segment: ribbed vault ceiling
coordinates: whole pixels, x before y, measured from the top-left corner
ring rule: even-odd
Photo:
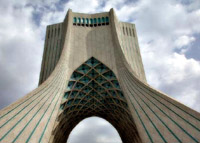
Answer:
[[[103,118],[110,122],[118,131],[121,137],[123,142],[135,142],[140,141],[133,119],[131,118],[127,103],[119,84],[117,79],[114,73],[106,66],[102,63],[96,59],[92,57],[75,70],[71,76],[60,106],[60,114],[58,118],[58,124],[54,132],[55,136],[54,138],[54,142],[66,142],[67,139],[72,129],[82,120],[88,117],[94,116],[98,116]]]

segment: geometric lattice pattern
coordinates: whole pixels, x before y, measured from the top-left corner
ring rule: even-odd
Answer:
[[[66,93],[65,94],[63,98],[67,100],[62,104],[60,108],[70,113],[74,110],[78,110],[84,108],[85,110],[90,112],[94,110],[99,110],[103,107],[107,109],[112,108],[111,106],[113,105],[117,108],[121,108],[118,110],[123,110],[127,112],[127,104],[125,101],[125,99],[121,90],[118,82],[114,73],[110,70],[104,65],[92,57],[91,59],[90,59],[78,68],[72,75],[68,84]]]
[[[59,136],[61,130],[65,130],[62,132],[67,132],[67,136],[76,124],[80,121],[87,117],[94,116],[98,116],[108,120],[112,124],[117,128],[124,128],[119,131],[127,130],[131,132],[130,136],[123,137],[127,141],[135,135],[135,140],[139,140],[137,133],[131,133],[135,127],[134,123],[129,111],[127,103],[120,88],[120,86],[114,73],[107,67],[96,59],[92,57],[84,63],[73,72],[66,88],[66,91],[63,97],[62,102],[60,107],[61,113],[59,117],[59,121],[61,124],[57,126],[57,130],[58,134],[56,137],[54,142],[64,142],[62,137]],[[122,136],[124,133],[121,133]]]

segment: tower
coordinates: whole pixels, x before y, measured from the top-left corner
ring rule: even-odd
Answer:
[[[146,81],[145,75],[140,54],[135,25],[118,21],[113,9],[110,12],[90,14],[75,13],[69,10],[63,22],[56,24],[47,27],[43,58],[39,83],[39,87],[34,90],[21,99],[0,111],[0,141],[5,143],[10,142],[49,142],[62,143],[66,142],[71,130],[82,120],[88,117],[94,116],[98,116],[103,118],[110,122],[117,130],[121,138],[124,143],[157,142],[200,142],[200,114],[178,102],[166,95],[150,87]]]

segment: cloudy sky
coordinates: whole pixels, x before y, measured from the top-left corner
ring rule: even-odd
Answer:
[[[43,50],[45,31],[47,25],[55,23],[62,22],[69,7],[75,12],[92,13],[108,11],[113,7],[119,19],[122,21],[135,23],[137,30],[141,52],[148,83],[155,88],[160,90],[195,110],[200,112],[200,0],[138,0],[134,1],[118,0],[45,0],[22,0],[18,1],[14,0],[1,0],[0,3],[0,109],[15,101],[37,87],[39,76]],[[68,142],[73,143],[120,143],[121,141],[117,132],[109,123],[102,119],[94,117],[82,121],[72,132],[69,138]]]

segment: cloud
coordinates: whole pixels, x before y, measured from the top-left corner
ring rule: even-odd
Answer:
[[[2,4],[3,5],[0,9],[0,17],[1,21],[0,26],[0,47],[1,45],[0,52],[0,80],[1,78],[0,87],[0,96],[5,100],[0,100],[1,104],[0,105],[1,108],[9,104],[32,90],[32,89],[37,87],[38,78],[39,76],[40,66],[43,48],[43,40],[41,39],[42,35],[40,35],[40,31],[33,24],[32,18],[32,13],[33,9],[30,7],[23,7],[23,4],[19,5],[18,3],[8,3],[8,5]]]
[[[192,35],[192,37],[186,36],[188,35],[184,35],[179,37],[178,38],[175,42],[175,46],[179,48],[184,47],[182,46],[186,46],[192,42],[196,40],[195,39]]]
[[[200,93],[199,89],[200,85],[200,82],[199,84],[200,78],[200,64],[199,62],[194,60],[195,59],[188,59],[184,56],[186,55],[182,55],[175,53],[168,59],[164,60],[163,59],[163,63],[164,64],[159,67],[165,72],[161,72],[159,77],[158,80],[159,81],[158,88],[164,92],[168,94],[184,104],[185,104],[198,111],[199,111],[200,107],[199,105],[200,97],[199,99]]]
[[[70,1],[66,3],[65,7],[66,9],[71,8],[73,11],[78,12],[89,13],[96,12],[96,10],[98,7],[100,3],[99,2],[101,1],[95,0],[84,0],[81,2],[78,0],[70,0]]]
[[[149,84],[158,89],[166,93],[175,98],[179,101],[196,110],[200,112],[200,107],[196,101],[199,101],[200,97],[199,86],[200,73],[199,75],[200,62],[196,60],[190,54],[190,58],[186,57],[187,52],[192,50],[197,53],[199,52],[195,45],[192,45],[192,43],[199,40],[197,36],[193,36],[197,33],[200,33],[199,28],[200,30],[199,21],[200,17],[199,13],[199,9],[195,9],[188,11],[189,6],[191,10],[192,1],[189,5],[182,5],[182,4],[172,0],[166,1],[150,0],[145,1],[139,1],[137,4],[135,13],[133,18],[135,21],[139,37],[140,48],[141,48],[144,65],[147,78]],[[195,102],[190,102],[190,100],[185,100],[192,96]]]
[[[120,140],[119,135],[115,128],[108,122],[105,120],[101,118],[95,117],[91,117],[84,120],[77,125],[70,134],[69,138],[67,142],[70,143],[81,143],[79,142],[88,143],[121,143],[121,138]]]

